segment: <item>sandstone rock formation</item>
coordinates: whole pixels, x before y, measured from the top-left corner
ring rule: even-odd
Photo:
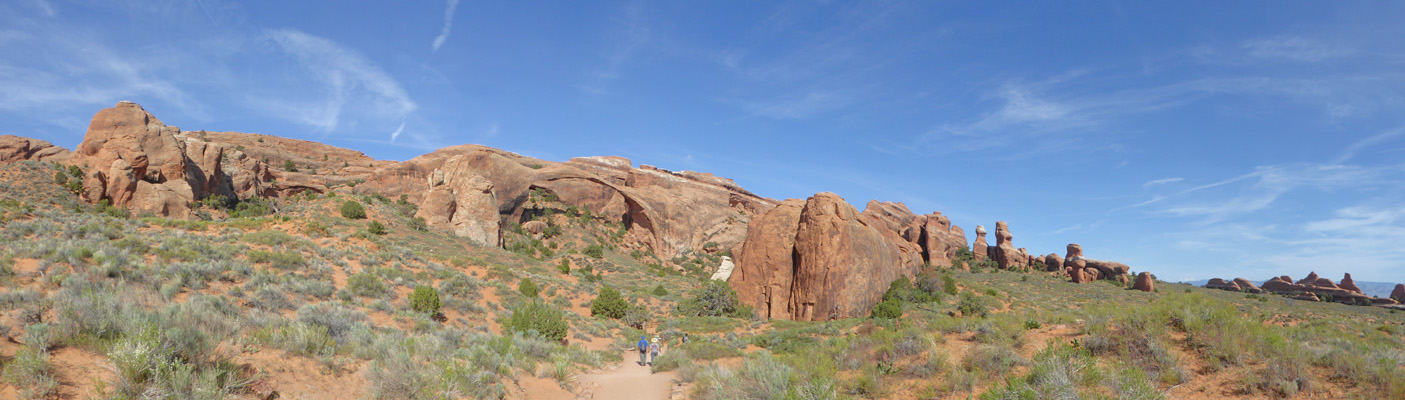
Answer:
[[[770,319],[792,319],[790,300],[796,263],[794,247],[801,212],[807,203],[804,199],[788,199],[764,214],[751,220],[747,230],[747,236],[737,260],[737,266],[728,282],[737,292],[741,302],[754,306],[759,316]]]
[[[542,239],[545,231],[548,226],[546,223],[538,220],[532,220],[521,224],[522,229],[529,234],[535,239]]]
[[[1345,290],[1353,292],[1358,294],[1362,294],[1362,290],[1355,285],[1354,281],[1349,273],[1345,273],[1343,278],[1338,286],[1339,287]]]
[[[1003,269],[1016,268],[1021,268],[1027,266],[1029,261],[1028,255],[1019,249],[1015,248],[1012,242],[1013,237],[1009,230],[1008,225],[1005,221],[998,221],[996,225],[996,245],[988,249],[990,258],[994,260],[999,268]]]
[[[1232,281],[1240,288],[1240,290],[1255,294],[1261,294],[1263,291],[1256,285],[1250,281],[1246,279],[1242,278],[1236,278]]]
[[[1154,282],[1150,273],[1148,272],[1142,272],[1137,275],[1136,280],[1133,286],[1134,289],[1146,292],[1154,292]]]
[[[493,184],[483,177],[466,173],[460,169],[463,160],[454,159],[445,164],[447,171],[438,168],[428,177],[426,190],[415,216],[424,218],[429,226],[447,229],[462,237],[484,245],[498,245],[500,236],[497,200],[493,192]]]
[[[1080,245],[1076,244],[1070,244],[1066,246],[1067,254],[1063,262],[1064,269],[1074,282],[1084,282],[1101,279],[1116,280],[1125,282],[1127,278],[1126,274],[1130,271],[1130,267],[1125,264],[1109,261],[1086,258]]]
[[[1213,278],[1208,281],[1204,287],[1208,288],[1217,289],[1235,292],[1244,292],[1258,294],[1263,292],[1258,286],[1247,280],[1242,278],[1236,278],[1230,282],[1219,278]]]
[[[983,225],[978,225],[976,229],[976,238],[972,246],[973,259],[977,262],[983,261],[988,257],[989,249],[988,243],[985,238],[987,231]]]
[[[63,148],[55,146],[46,141],[9,135],[0,135],[0,165],[6,165],[20,161],[31,160],[43,162],[51,162],[66,163],[71,156],[71,152]]]
[[[1390,298],[1400,301],[1405,302],[1405,284],[1397,284],[1394,288],[1390,296]]]
[[[1347,304],[1369,304],[1373,301],[1371,297],[1339,287],[1326,278],[1320,278],[1313,272],[1303,279],[1294,284],[1287,276],[1273,278],[1263,284],[1262,290],[1275,293],[1288,295],[1313,294],[1315,299],[1320,299],[1324,296],[1330,296],[1331,301]]]
[[[801,203],[797,200],[788,200],[752,222],[737,266],[730,281],[743,301],[755,306],[762,317],[814,321],[866,315],[879,300],[890,282],[901,276],[914,277],[922,265],[921,249],[889,229],[880,217],[863,215],[836,194],[820,192]],[[786,238],[793,233],[792,240]]]
[[[916,243],[921,247],[924,260],[930,265],[937,266],[951,266],[956,259],[958,251],[966,249],[966,238],[963,230],[958,226],[953,225],[950,220],[939,212],[935,212],[924,216],[919,216],[914,219],[914,223],[919,223],[920,227],[919,232],[909,236],[916,236]]]
[[[224,148],[188,135],[176,127],[168,126],[136,104],[124,101],[95,115],[83,140],[68,162],[82,167],[86,173],[83,184],[85,199],[93,203],[108,199],[114,206],[127,207],[140,212],[151,212],[159,216],[190,217],[192,203],[213,194],[234,195],[229,179],[222,170]]]

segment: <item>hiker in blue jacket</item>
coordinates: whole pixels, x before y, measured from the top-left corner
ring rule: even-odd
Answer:
[[[639,364],[640,366],[644,366],[648,360],[647,359],[649,343],[647,340],[645,335],[641,335],[641,339],[637,342],[637,350],[638,350],[640,359]]]

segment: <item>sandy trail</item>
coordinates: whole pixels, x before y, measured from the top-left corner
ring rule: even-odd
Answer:
[[[676,376],[673,372],[667,372],[652,374],[649,366],[638,366],[638,351],[625,351],[624,356],[624,361],[616,368],[594,374],[580,375],[579,380],[586,392],[594,395],[590,398],[603,400],[620,399],[652,399],[667,400],[671,397],[672,383]]]

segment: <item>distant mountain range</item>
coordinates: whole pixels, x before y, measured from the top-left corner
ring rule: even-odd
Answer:
[[[1391,282],[1380,282],[1360,281],[1358,280],[1354,282],[1362,291],[1366,295],[1378,297],[1389,297],[1396,284]],[[1193,281],[1182,281],[1181,283],[1190,284],[1196,286],[1203,286],[1208,283],[1209,279],[1204,279]],[[1262,280],[1254,280],[1255,285],[1261,285],[1268,280],[1266,279]]]

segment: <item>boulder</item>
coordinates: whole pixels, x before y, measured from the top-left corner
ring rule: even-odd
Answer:
[[[1235,281],[1230,281],[1228,282],[1220,278],[1211,278],[1204,286],[1205,288],[1218,289],[1227,291],[1238,292],[1242,291],[1242,287]]]
[[[1055,253],[1050,253],[1044,257],[1043,263],[1046,271],[1058,271],[1063,268],[1064,261],[1062,257],[1061,257]]]
[[[1246,279],[1242,278],[1234,278],[1233,283],[1239,287],[1241,291],[1244,291],[1255,294],[1261,294],[1263,291],[1256,285],[1250,281]]]
[[[71,156],[71,152],[63,148],[54,145],[46,141],[9,135],[0,135],[0,165],[5,165],[21,161],[31,160],[43,162],[49,162],[66,163]]]
[[[445,169],[437,170],[428,177],[423,200],[416,213],[417,217],[425,218],[427,225],[451,231],[456,235],[484,245],[495,246],[500,243],[500,236],[497,200],[493,191],[493,183],[482,177],[472,174],[465,169],[461,159],[454,159],[444,165]]]
[[[987,232],[983,225],[978,225],[976,228],[976,237],[972,246],[973,259],[977,262],[985,260],[988,256],[989,249],[988,248],[988,244],[985,237]]]
[[[710,277],[710,280],[727,281],[730,277],[735,269],[735,265],[730,257],[726,256],[723,256],[717,271]]]
[[[1405,284],[1397,284],[1394,288],[1390,296],[1390,298],[1394,299],[1398,301],[1405,301]]]
[[[536,239],[541,239],[545,231],[548,226],[545,222],[537,220],[531,220],[533,221],[528,221],[522,224],[522,229]]]
[[[1138,274],[1133,287],[1134,289],[1146,292],[1154,292],[1154,282],[1150,273],[1148,272],[1142,272]]]
[[[1343,278],[1338,286],[1339,287],[1345,290],[1360,294],[1362,294],[1362,290],[1357,286],[1349,273],[1345,273]]]

